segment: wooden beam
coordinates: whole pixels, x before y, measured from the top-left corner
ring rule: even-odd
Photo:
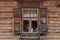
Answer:
[[[0,36],[9,36],[13,35],[12,31],[11,33],[0,33]]]
[[[60,30],[48,30],[49,33],[60,33]]]
[[[11,33],[13,31],[11,30],[0,30],[0,33]]]
[[[18,39],[20,37],[18,36],[0,36],[0,39]]]
[[[44,6],[56,6],[56,4],[41,4]]]
[[[59,38],[60,40],[60,36],[41,36],[40,38],[46,39],[50,39]]]
[[[50,12],[60,12],[60,10],[47,10]]]
[[[18,1],[16,0],[0,0],[1,1]]]

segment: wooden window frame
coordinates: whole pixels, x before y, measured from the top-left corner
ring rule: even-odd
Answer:
[[[25,18],[29,19],[30,23],[32,21],[31,19],[33,18],[37,20],[37,29],[39,25],[38,23],[39,21],[38,10],[38,8],[22,8],[22,28],[23,28],[23,21],[24,19]],[[23,11],[24,10],[36,10],[37,12],[37,16],[36,17],[23,17],[24,12]],[[25,33],[23,30],[23,29],[22,30],[22,33]],[[27,33],[31,33],[32,32],[27,32]],[[34,33],[33,31],[32,33]],[[31,25],[32,24],[30,24],[30,25]]]

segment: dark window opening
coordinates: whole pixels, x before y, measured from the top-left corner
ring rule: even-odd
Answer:
[[[32,24],[33,32],[37,32],[37,21],[36,20],[32,20]]]
[[[28,20],[24,20],[23,22],[23,26],[24,32],[30,32],[28,31],[29,29],[29,21]]]

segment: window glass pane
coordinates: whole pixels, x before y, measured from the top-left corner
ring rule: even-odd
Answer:
[[[30,17],[30,11],[26,10],[24,10],[24,17]]]
[[[37,11],[31,11],[30,15],[31,13],[31,17],[33,17],[37,16]]]
[[[24,10],[24,15],[22,16],[27,17],[36,17],[37,15],[37,11],[35,10]]]

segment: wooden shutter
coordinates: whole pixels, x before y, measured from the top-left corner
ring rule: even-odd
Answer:
[[[40,8],[40,34],[42,35],[46,35],[48,31],[47,24],[47,9],[45,8]]]
[[[20,35],[20,9],[19,8],[15,8],[13,9],[14,21],[14,34],[16,35]]]

